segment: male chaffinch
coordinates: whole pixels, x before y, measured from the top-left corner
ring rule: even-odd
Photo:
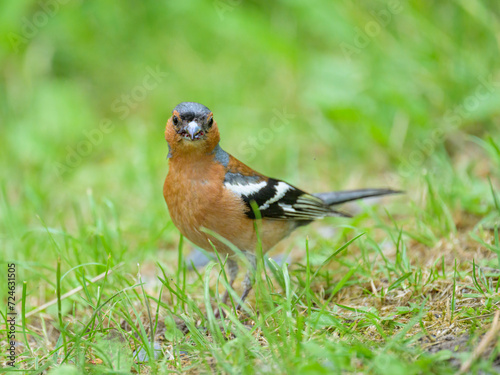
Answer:
[[[228,255],[227,264],[230,285],[234,284],[238,271],[235,254],[227,244],[203,230],[203,227],[227,240],[243,252],[255,269],[255,252],[258,240],[254,224],[256,217],[254,208],[258,208],[261,220],[258,231],[263,253],[269,250],[298,227],[308,224],[317,219],[332,216],[349,216],[335,210],[333,206],[353,200],[390,194],[398,192],[390,189],[367,189],[309,194],[283,181],[267,177],[253,170],[223,150],[219,144],[220,134],[212,112],[202,104],[191,102],[183,102],[175,107],[166,125],[165,137],[169,147],[169,170],[164,185],[163,193],[172,220],[181,233],[194,244],[208,251],[213,251],[210,240],[220,254]],[[252,287],[252,269],[247,271],[243,284],[244,288],[240,303],[244,301]],[[229,294],[226,290],[223,299],[224,304]]]

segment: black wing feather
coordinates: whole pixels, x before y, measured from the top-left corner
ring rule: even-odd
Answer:
[[[259,176],[247,176],[236,173],[227,172],[225,179],[225,186],[240,196],[243,201],[246,205],[246,210],[245,214],[252,219],[256,218],[254,210],[251,205],[253,201],[258,208],[262,218],[282,220],[299,220],[309,222],[313,220],[327,216],[347,216],[334,210],[325,203],[322,199],[309,194],[283,181],[270,178],[266,181]]]

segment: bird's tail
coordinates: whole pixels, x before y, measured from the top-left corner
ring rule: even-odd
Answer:
[[[351,201],[365,198],[376,197],[385,195],[403,193],[402,191],[387,189],[361,189],[357,190],[339,191],[331,192],[317,193],[313,195],[323,200],[327,205],[331,206],[340,204]]]

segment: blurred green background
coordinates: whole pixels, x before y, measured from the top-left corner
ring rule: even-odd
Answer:
[[[161,187],[168,168],[164,125],[174,106],[182,101],[202,102],[214,112],[222,134],[222,145],[226,150],[263,173],[286,180],[309,191],[350,188],[391,186],[408,190],[408,197],[419,199],[430,180],[443,193],[451,207],[482,217],[494,208],[487,176],[498,186],[500,163],[500,7],[497,1],[460,0],[445,2],[395,1],[243,1],[231,0],[170,2],[164,1],[4,1],[0,7],[0,80],[1,251],[3,259],[18,259],[33,276],[34,267],[54,267],[54,259],[64,246],[81,262],[90,259],[104,263],[109,253],[115,261],[154,258],[160,249],[175,249],[178,234],[170,225]],[[57,239],[55,247],[44,227]]]

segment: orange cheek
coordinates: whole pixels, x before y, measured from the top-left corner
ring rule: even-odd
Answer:
[[[167,124],[165,131],[165,139],[170,143],[175,143],[179,141],[179,140],[175,138],[178,138],[178,136],[173,127],[170,121]]]

